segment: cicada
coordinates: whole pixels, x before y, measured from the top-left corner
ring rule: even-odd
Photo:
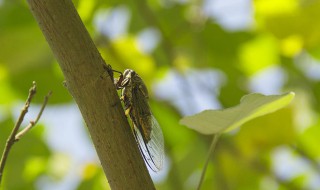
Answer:
[[[164,143],[162,131],[157,121],[153,115],[150,108],[148,101],[148,92],[147,88],[145,84],[139,75],[134,71],[130,69],[126,69],[123,74],[119,71],[120,75],[119,78],[114,81],[117,90],[121,90],[121,100],[124,103],[125,115],[130,117],[132,124],[132,129],[134,136],[139,148],[142,155],[146,163],[150,169],[156,172],[160,170],[163,166],[164,152]]]

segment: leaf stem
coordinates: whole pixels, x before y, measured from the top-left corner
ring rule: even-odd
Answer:
[[[198,190],[200,190],[203,183],[203,182],[207,168],[211,157],[214,151],[218,140],[221,134],[222,133],[218,133],[213,135],[213,139],[211,144],[209,150],[205,164],[203,169],[202,172],[199,183],[197,189]]]

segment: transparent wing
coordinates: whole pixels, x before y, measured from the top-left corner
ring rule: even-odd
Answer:
[[[140,131],[139,130],[135,125],[134,128],[134,135],[138,144],[141,153],[145,161],[149,167],[149,168],[155,172],[157,172],[161,170],[163,165],[164,155],[164,141],[162,132],[160,127],[156,119],[152,115],[152,122],[151,139],[149,142],[145,143],[142,136]]]

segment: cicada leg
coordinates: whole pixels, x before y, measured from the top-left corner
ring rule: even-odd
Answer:
[[[132,107],[131,106],[125,110],[125,115],[128,116],[129,116],[130,112]]]

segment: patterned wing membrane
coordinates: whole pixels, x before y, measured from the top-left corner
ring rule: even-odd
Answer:
[[[151,139],[149,142],[145,143],[143,139],[142,135],[138,128],[134,125],[134,135],[138,144],[141,153],[146,163],[149,167],[149,168],[155,172],[157,172],[161,170],[163,165],[164,155],[164,141],[162,132],[160,127],[157,121],[154,117],[155,116],[151,116],[152,122]]]

